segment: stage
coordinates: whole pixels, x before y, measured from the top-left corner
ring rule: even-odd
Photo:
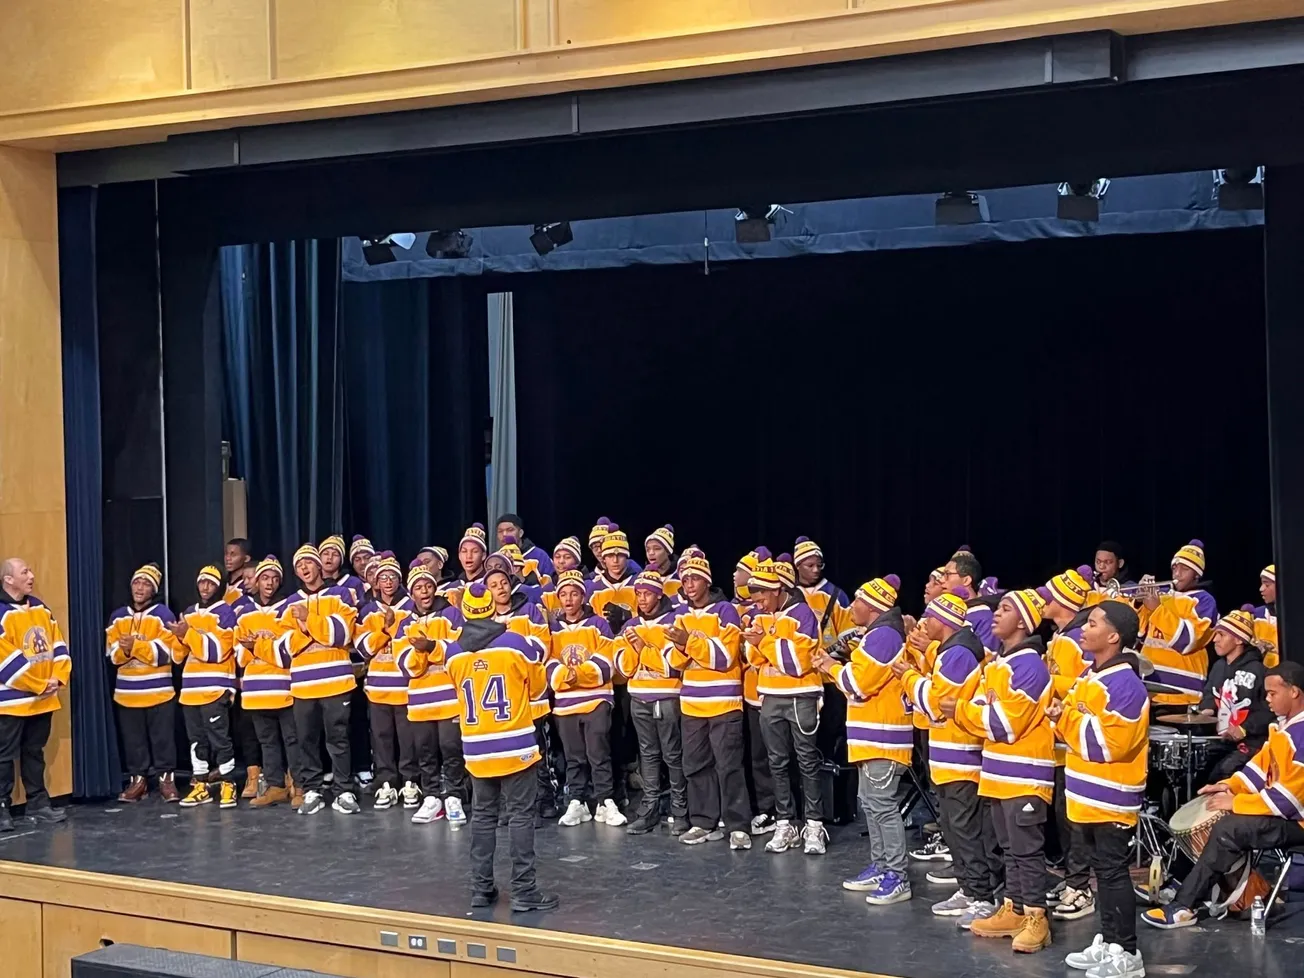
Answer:
[[[596,823],[565,829],[550,824],[538,833],[539,883],[562,894],[561,909],[547,914],[511,914],[504,895],[493,909],[471,912],[468,907],[468,830],[452,831],[446,823],[414,827],[404,811],[299,817],[287,809],[221,811],[215,806],[186,811],[151,800],[140,806],[97,805],[72,808],[68,822],[51,830],[24,825],[0,839],[0,918],[13,921],[26,907],[40,910],[42,978],[67,976],[67,958],[111,940],[359,975],[491,976],[527,972],[574,976],[879,974],[899,978],[1064,975],[1062,955],[1091,941],[1094,919],[1056,924],[1054,949],[1032,956],[1014,956],[1007,941],[976,940],[927,910],[951,891],[924,881],[922,865],[914,873],[915,900],[895,907],[873,908],[838,884],[864,862],[864,842],[855,826],[836,829],[826,857],[729,851],[725,842],[687,848],[663,832],[638,838]],[[1246,922],[1225,921],[1167,934],[1142,927],[1142,946],[1151,975],[1249,971],[1264,976],[1294,974],[1304,936],[1304,915],[1280,918],[1263,941],[1252,940]],[[425,949],[410,943],[411,936],[425,936]]]

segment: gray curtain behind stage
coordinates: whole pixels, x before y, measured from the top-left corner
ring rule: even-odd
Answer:
[[[488,489],[488,512],[492,520],[497,520],[503,513],[517,512],[516,427],[514,311],[513,294],[509,292],[488,294],[488,336],[490,384],[490,413],[492,424],[491,458]]]

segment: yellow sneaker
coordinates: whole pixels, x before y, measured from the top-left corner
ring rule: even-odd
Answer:
[[[213,799],[208,789],[207,785],[203,782],[194,782],[191,787],[190,791],[180,803],[180,807],[186,808],[195,807],[211,803]]]
[[[974,920],[970,931],[976,937],[995,938],[1011,937],[1023,930],[1026,916],[1015,911],[1011,900],[1007,898],[992,917]]]
[[[222,781],[220,788],[220,802],[219,807],[223,809],[228,809],[237,807],[237,793],[234,782],[228,781]]]

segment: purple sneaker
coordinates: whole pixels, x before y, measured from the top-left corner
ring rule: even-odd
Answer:
[[[908,879],[902,875],[888,870],[879,880],[876,888],[866,896],[866,902],[871,905],[884,906],[909,901],[912,896],[911,887]]]

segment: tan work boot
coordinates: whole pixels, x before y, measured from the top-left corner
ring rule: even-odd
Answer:
[[[979,937],[992,938],[1012,937],[1023,930],[1025,922],[1025,915],[1015,911],[1011,900],[1007,898],[992,917],[974,920],[970,929],[972,934]]]
[[[1051,946],[1052,938],[1047,911],[1041,908],[1027,908],[1024,918],[1025,922],[1022,930],[1014,936],[1012,947],[1015,952],[1032,953]]]
[[[268,785],[263,793],[250,802],[249,808],[259,809],[272,806],[279,803],[288,803],[291,799],[290,793],[286,788]]]
[[[291,804],[296,809],[300,808],[303,804],[304,800],[304,791],[296,785],[291,792]]]
[[[258,797],[258,784],[261,774],[261,770],[259,766],[248,766],[247,771],[246,778],[240,798],[248,800],[252,800]]]

